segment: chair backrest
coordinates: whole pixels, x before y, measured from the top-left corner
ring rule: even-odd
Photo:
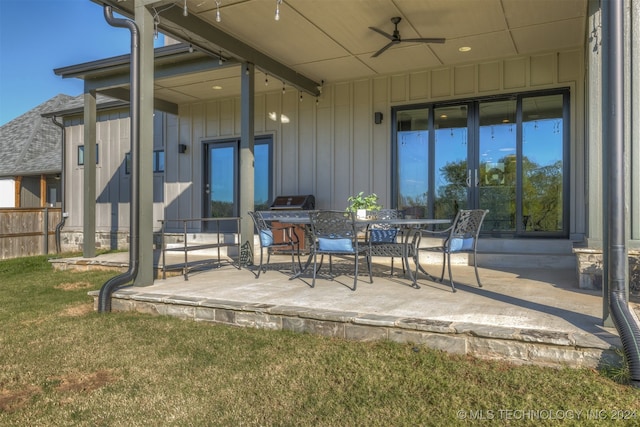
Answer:
[[[259,211],[249,211],[248,214],[252,219],[254,223],[255,227],[258,232],[260,240],[261,247],[270,247],[273,243],[273,233],[262,216]]]
[[[370,227],[368,235],[371,243],[391,243],[395,242],[398,233],[398,229],[396,225],[388,224],[377,224],[373,223]],[[373,219],[378,219],[382,220],[403,218],[402,212],[395,209],[381,209],[373,213]]]
[[[472,210],[459,210],[455,218],[448,238],[446,244],[451,252],[470,251],[475,251],[478,236],[484,219],[489,211],[481,209],[476,209]]]
[[[357,235],[355,225],[355,217],[353,212],[322,210],[324,211],[313,211],[309,213],[312,235],[319,251],[329,251],[346,252],[354,250],[357,246]]]

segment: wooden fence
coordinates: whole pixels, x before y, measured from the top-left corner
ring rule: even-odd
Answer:
[[[56,253],[55,229],[61,218],[61,208],[0,208],[0,259],[5,259],[42,254]]]

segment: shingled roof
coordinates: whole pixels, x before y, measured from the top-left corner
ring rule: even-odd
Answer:
[[[51,117],[56,116],[61,117],[74,114],[82,114],[84,102],[84,95],[73,96],[60,94],[0,127],[0,177],[37,175],[44,174],[56,174],[61,172],[61,129],[52,122]],[[97,110],[124,107],[128,103],[98,93],[97,100]]]
[[[44,113],[65,108],[75,97],[60,94],[0,127],[0,176],[20,176],[59,173],[61,172],[61,129],[54,124],[51,119],[42,117]]]

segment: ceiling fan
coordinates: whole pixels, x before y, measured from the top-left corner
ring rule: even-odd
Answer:
[[[392,17],[391,20],[395,27],[393,34],[389,34],[377,28],[373,27],[368,27],[372,30],[378,33],[391,40],[388,44],[383,47],[371,56],[374,58],[378,56],[391,47],[402,42],[411,42],[434,43],[444,43],[446,38],[420,38],[402,39],[398,30],[398,24],[402,18],[400,17]]]

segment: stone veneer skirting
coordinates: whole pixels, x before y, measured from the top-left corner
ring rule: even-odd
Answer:
[[[563,333],[421,319],[306,308],[302,307],[249,303],[194,297],[179,297],[156,294],[130,288],[117,291],[112,296],[112,311],[132,311],[156,315],[174,316],[183,319],[235,326],[299,332],[359,341],[386,340],[402,343],[411,343],[456,354],[465,354],[484,359],[502,360],[519,364],[534,364],[544,366],[597,367],[620,364],[621,358],[615,347],[590,334]],[[94,308],[97,309],[98,291],[89,293],[94,297]]]
[[[602,290],[603,282],[603,253],[601,249],[583,248],[575,248],[574,252],[576,256],[576,267],[579,287],[582,289],[597,290]],[[636,250],[628,250],[630,293],[630,297],[640,298],[640,251]]]

